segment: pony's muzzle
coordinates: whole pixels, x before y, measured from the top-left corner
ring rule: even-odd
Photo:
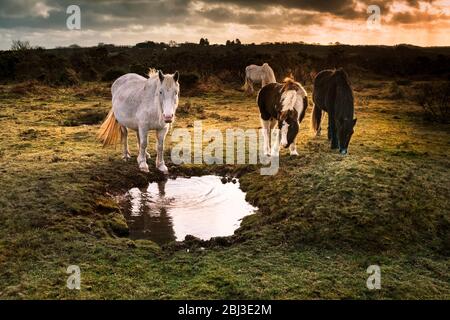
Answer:
[[[348,150],[346,149],[340,149],[339,151],[341,155],[346,155],[348,152]]]
[[[164,122],[167,123],[172,123],[173,119],[173,115],[168,116],[164,115]]]

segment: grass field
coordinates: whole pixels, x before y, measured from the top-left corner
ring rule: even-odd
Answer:
[[[240,229],[232,237],[205,242],[194,239],[161,247],[149,241],[126,239],[127,225],[114,198],[130,188],[163,178],[154,168],[154,134],[150,134],[150,174],[139,173],[136,161],[136,137],[131,137],[132,162],[123,163],[119,148],[102,149],[95,137],[99,124],[110,108],[109,86],[105,83],[92,83],[69,89],[44,87],[34,84],[0,85],[0,298],[77,298],[168,298],[306,299],[329,298],[386,299],[450,299],[450,199],[449,126],[423,122],[420,108],[409,100],[390,97],[389,81],[362,81],[355,85],[357,126],[346,158],[330,150],[325,134],[315,138],[310,130],[310,107],[301,128],[297,158],[282,152],[279,173],[275,176],[260,176],[258,166],[217,166],[195,165],[176,166],[170,163],[170,138],[166,144],[166,160],[172,174],[189,176],[210,173],[237,175],[248,201],[260,208],[259,213],[245,218]],[[225,89],[181,99],[179,111],[190,104],[188,113],[180,112],[174,127],[191,127],[194,120],[202,119],[204,128],[258,128],[260,124],[255,99],[246,97],[240,91]],[[367,267],[374,264],[381,266],[382,289],[371,291],[366,288]],[[66,289],[66,268],[73,264],[81,267],[81,291]]]

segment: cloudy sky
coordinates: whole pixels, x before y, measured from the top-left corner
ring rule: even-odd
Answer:
[[[207,37],[211,43],[223,43],[228,39],[238,38],[244,43],[259,43],[269,41],[300,41],[325,44],[337,42],[352,44],[391,44],[407,43],[425,46],[450,45],[450,0],[392,0],[199,0],[98,0],[94,1],[82,0],[0,0],[0,49],[9,49],[13,39],[29,40],[31,44],[49,48],[74,44],[85,46],[95,45],[100,42],[129,45],[148,40],[157,41],[197,42],[202,37]],[[65,22],[70,15],[66,13],[67,7],[72,4],[79,5],[81,12],[81,30],[69,30]],[[381,24],[379,29],[368,28],[367,21],[371,13],[367,13],[368,5],[378,5],[380,9]]]

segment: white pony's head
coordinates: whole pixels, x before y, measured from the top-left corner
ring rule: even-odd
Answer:
[[[161,104],[164,121],[167,123],[173,122],[176,110],[178,106],[179,98],[179,91],[180,87],[178,82],[179,78],[179,74],[177,70],[174,74],[168,74],[164,75],[160,69],[158,72],[158,77],[160,82],[158,87],[159,91],[155,93],[159,96],[160,105]]]

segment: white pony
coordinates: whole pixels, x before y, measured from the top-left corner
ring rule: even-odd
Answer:
[[[252,95],[254,92],[253,84],[261,84],[262,87],[270,83],[276,83],[276,80],[273,69],[265,62],[262,66],[254,65],[250,65],[246,67],[245,72],[245,78],[244,89],[248,95]]]
[[[123,147],[123,159],[126,161],[130,159],[130,155],[127,138],[129,129],[136,131],[138,140],[139,153],[137,160],[140,170],[145,172],[149,172],[147,160],[150,156],[147,152],[148,130],[156,130],[157,143],[156,147],[157,151],[156,166],[159,171],[169,173],[163,157],[164,145],[164,140],[170,125],[174,120],[179,100],[179,72],[165,75],[160,71],[151,68],[148,79],[133,73],[126,74],[118,78],[111,87],[112,97],[112,108],[100,129],[98,135],[99,139],[103,141],[104,146],[121,142]]]

